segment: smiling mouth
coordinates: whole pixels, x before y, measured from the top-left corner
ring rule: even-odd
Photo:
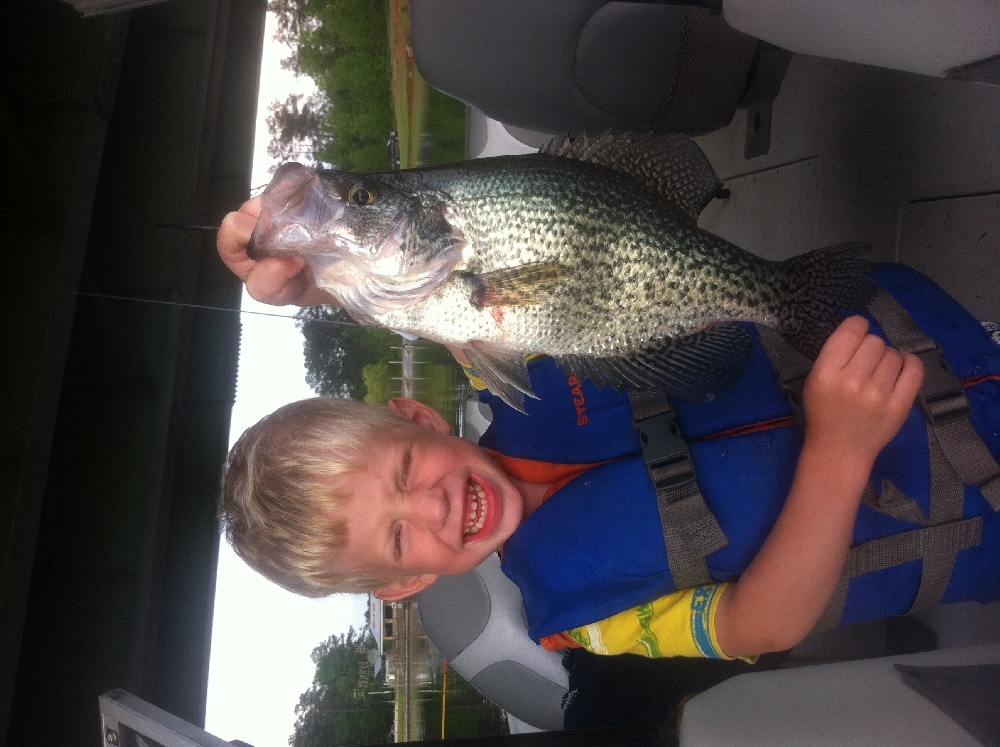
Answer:
[[[475,481],[470,480],[468,485],[467,494],[470,506],[464,533],[465,538],[473,536],[481,532],[485,525],[489,509],[489,505],[484,488]]]

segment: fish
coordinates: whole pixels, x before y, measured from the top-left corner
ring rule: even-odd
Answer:
[[[300,256],[309,264],[317,285],[329,292],[356,321],[457,347],[493,394],[524,413],[524,396],[533,397],[525,356],[543,354],[553,357],[567,373],[614,388],[660,388],[672,397],[704,403],[734,384],[754,353],[747,322],[771,326],[795,347],[813,359],[846,310],[863,311],[875,290],[865,274],[871,265],[868,245],[856,241],[818,249],[780,261],[765,260],[698,226],[699,215],[724,186],[702,149],[688,135],[606,134],[555,139],[535,153],[476,159],[435,167],[366,174],[308,167],[292,162],[281,165],[262,194],[262,209],[247,250],[251,258]]]

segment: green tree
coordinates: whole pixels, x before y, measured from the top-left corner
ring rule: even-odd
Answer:
[[[385,404],[392,398],[399,395],[399,387],[393,379],[393,373],[399,373],[399,366],[386,362],[381,362],[367,365],[363,368],[363,375],[366,391],[364,402],[371,404]]]
[[[393,717],[392,694],[374,680],[372,666],[368,659],[368,650],[375,645],[366,627],[359,635],[352,626],[346,634],[335,634],[318,645],[312,652],[312,660],[317,665],[313,683],[301,696],[295,709],[296,721],[289,743],[293,747],[328,747],[332,745],[347,745],[381,743],[389,740]]]
[[[325,104],[313,97],[307,97],[302,94],[290,94],[284,102],[273,101],[269,106],[270,113],[267,118],[267,125],[272,138],[267,147],[268,155],[280,162],[303,160],[310,163],[315,162],[318,148],[317,143],[323,143],[327,141]]]
[[[268,11],[275,15],[277,23],[277,28],[274,39],[288,46],[293,46],[301,31],[310,24],[310,14],[309,10],[313,0],[269,0],[267,7]]]
[[[386,144],[393,125],[389,56],[387,34],[386,3],[369,0],[270,0],[268,8],[278,19],[277,39],[290,44],[293,53],[281,63],[284,68],[312,78],[320,93],[303,101],[290,99],[272,105],[268,126],[272,139],[267,152],[282,160],[290,150],[301,161],[356,171],[386,170],[389,166]],[[313,129],[307,138],[302,136],[302,127],[308,123]]]
[[[343,309],[333,306],[303,307],[295,316],[297,326],[304,338],[303,349],[307,383],[317,394],[362,400],[367,392],[363,371],[367,364],[388,362],[395,357],[394,347],[399,345],[398,335],[384,329],[362,326],[355,323]]]

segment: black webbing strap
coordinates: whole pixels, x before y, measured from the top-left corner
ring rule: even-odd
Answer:
[[[645,465],[656,489],[659,512],[669,567],[677,590],[712,582],[705,557],[728,544],[728,539],[708,507],[698,487],[690,452],[680,430],[669,402],[663,392],[657,389],[639,390],[628,389],[632,410],[633,426],[639,435]]]
[[[930,464],[930,514],[926,522],[932,527],[945,526],[963,516],[965,484],[976,485],[994,509],[1000,509],[1000,468],[969,420],[971,407],[962,383],[945,362],[940,346],[922,332],[902,306],[883,289],[879,289],[870,305],[871,312],[889,340],[898,349],[918,355],[924,364],[925,377],[917,402],[925,418]],[[909,612],[924,609],[939,603],[947,587],[960,546],[947,551],[944,547],[924,558],[920,586]]]
[[[870,483],[866,486],[862,501],[874,510],[911,523],[925,525],[929,524],[929,519],[918,502],[908,496],[889,480],[883,480],[880,492],[876,492],[874,488]]]
[[[946,591],[959,551],[980,544],[982,516],[963,520],[964,486],[946,459],[931,446],[930,453],[930,516],[925,515],[919,504],[888,481],[883,482],[881,494],[877,494],[871,484],[867,486],[863,501],[873,509],[913,523],[924,524],[923,528],[879,538],[851,548],[835,592],[812,632],[818,632],[837,626],[842,617],[847,598],[849,581],[856,576],[922,558],[920,585],[908,612],[913,612],[937,605]]]
[[[965,483],[977,486],[993,509],[1000,512],[1000,467],[967,419],[939,424],[932,430],[938,447]]]

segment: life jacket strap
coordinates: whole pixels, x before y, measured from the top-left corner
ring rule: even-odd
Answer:
[[[930,469],[929,515],[925,515],[919,504],[886,480],[879,495],[870,484],[863,499],[873,509],[925,527],[904,533],[873,540],[851,548],[837,590],[814,631],[835,627],[843,616],[850,578],[921,558],[921,582],[909,612],[937,605],[944,596],[959,551],[979,544],[982,520],[963,520],[965,484],[977,486],[994,510],[1000,510],[1000,467],[970,422],[971,407],[962,383],[945,362],[940,345],[924,334],[905,309],[886,290],[879,288],[868,308],[893,347],[920,356],[925,368],[924,381],[916,402],[926,421]],[[802,419],[802,389],[812,363],[773,330],[762,325],[756,329],[799,423]]]
[[[928,525],[930,520],[918,502],[907,495],[890,480],[883,480],[880,493],[869,482],[861,501],[874,510],[901,520],[916,524]]]
[[[939,425],[933,429],[933,436],[937,445],[965,483],[977,486],[994,511],[1000,511],[1000,467],[987,448],[967,419]]]
[[[709,508],[698,486],[690,451],[677,422],[673,409],[663,392],[658,389],[637,390],[629,389],[628,394],[632,410],[632,424],[640,438],[644,463],[656,490],[658,507],[670,571],[677,589],[688,588],[712,582],[705,557],[728,544],[728,539]]]
[[[970,518],[923,528],[871,540],[851,548],[832,599],[812,632],[816,633],[836,627],[840,623],[846,604],[850,580],[864,574],[918,560],[923,562],[920,586],[910,612],[935,605],[940,601],[939,588],[943,590],[949,582],[958,551],[977,546],[981,541],[983,517],[977,516]]]
[[[890,483],[883,485],[882,495],[876,498],[870,485],[865,500],[874,507],[888,508],[887,513],[928,526],[907,533],[886,537],[852,548],[837,590],[816,630],[836,626],[842,616],[850,578],[918,558],[922,560],[920,585],[909,610],[913,612],[939,604],[946,590],[959,551],[980,544],[982,518],[963,520],[965,484],[977,486],[994,510],[1000,510],[1000,467],[970,422],[971,407],[963,385],[944,360],[940,345],[925,335],[902,306],[881,287],[870,304],[870,311],[891,343],[898,349],[918,355],[924,364],[925,379],[916,401],[926,422],[930,470],[929,517],[912,509],[916,504]]]
[[[779,387],[788,399],[796,423],[801,427],[804,423],[803,400],[803,391],[805,380],[812,368],[813,361],[793,346],[773,328],[765,325],[755,325],[761,343],[778,379]]]
[[[954,469],[962,483],[978,487],[994,510],[1000,510],[1000,467],[969,421],[971,407],[963,385],[942,357],[941,348],[936,342],[925,336],[904,308],[884,289],[879,288],[870,305],[871,313],[882,328],[890,342],[898,349],[919,355],[924,363],[925,378],[917,400],[928,424],[928,436],[937,446]],[[932,515],[934,497],[932,493]]]
[[[918,355],[924,364],[925,376],[917,402],[929,426],[929,433],[963,482],[978,487],[994,510],[1000,510],[1000,467],[969,421],[971,409],[962,381],[953,373],[943,357],[940,345],[923,333],[903,307],[884,289],[879,287],[870,305],[870,311],[893,346],[902,351]],[[797,419],[801,424],[802,394],[805,379],[811,369],[812,361],[793,347],[778,333],[770,327],[758,324],[757,329],[762,344]]]

